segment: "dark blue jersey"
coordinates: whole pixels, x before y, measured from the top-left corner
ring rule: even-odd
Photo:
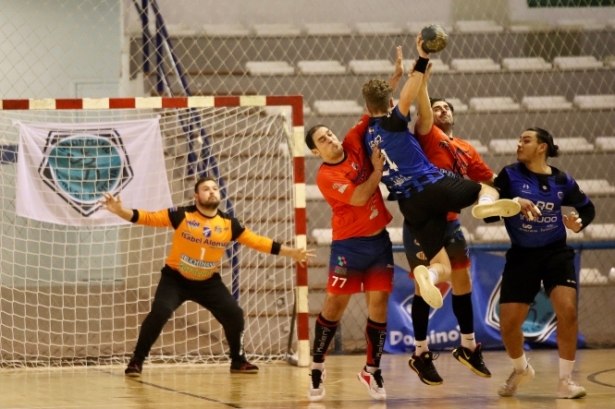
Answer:
[[[412,193],[420,192],[425,184],[430,184],[444,177],[434,165],[427,159],[416,138],[408,129],[410,118],[402,115],[397,106],[386,116],[370,118],[365,141],[369,156],[373,151],[373,146],[378,145],[386,158],[383,174],[382,181],[387,187],[393,198],[410,197]]]
[[[494,186],[499,189],[501,198],[511,198],[518,197],[530,200],[540,209],[542,215],[532,221],[528,220],[522,213],[505,219],[505,226],[510,237],[513,245],[532,248],[545,246],[552,243],[566,239],[566,230],[563,223],[561,206],[570,206],[578,209],[590,203],[589,199],[579,187],[575,180],[567,174],[552,166],[552,174],[548,175],[532,173],[524,164],[518,162],[504,168],[495,179]],[[583,220],[584,225],[588,224],[591,220]]]

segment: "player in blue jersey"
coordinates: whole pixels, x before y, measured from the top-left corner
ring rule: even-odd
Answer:
[[[480,218],[491,216],[511,216],[519,213],[520,205],[508,199],[499,201],[498,192],[492,187],[465,179],[445,176],[427,159],[416,138],[408,129],[410,106],[417,96],[429,63],[429,55],[421,48],[423,41],[419,33],[416,40],[416,46],[419,56],[401,91],[398,105],[394,107],[391,88],[385,80],[371,80],[363,86],[362,91],[370,117],[365,143],[369,156],[377,145],[385,157],[385,163],[382,180],[390,192],[389,198],[397,200],[409,230],[423,247],[429,266],[419,266],[414,269],[414,278],[426,303],[435,308],[441,307],[443,302],[441,294],[435,283],[450,279],[451,262],[444,248],[447,226],[447,212],[458,212],[478,201],[472,212],[475,217]]]
[[[527,361],[523,348],[524,339],[522,325],[542,284],[553,305],[557,319],[557,342],[559,353],[559,381],[556,397],[561,398],[578,398],[586,395],[585,389],[571,379],[577,344],[577,295],[578,287],[574,265],[574,250],[566,244],[566,228],[578,233],[591,222],[595,215],[595,207],[571,176],[547,164],[547,157],[558,157],[558,148],[549,132],[540,128],[529,128],[521,134],[517,149],[517,163],[505,167],[496,178],[494,186],[499,189],[501,197],[513,199],[521,205],[521,214],[505,219],[505,226],[512,244],[506,255],[506,262],[502,278],[500,298],[500,325],[503,342],[514,366],[513,372],[497,392],[502,396],[511,396],[516,393],[518,386],[532,379],[536,373]],[[576,209],[568,215],[563,215],[562,206],[570,206]]]

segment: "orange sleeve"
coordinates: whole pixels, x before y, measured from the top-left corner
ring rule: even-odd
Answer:
[[[341,172],[336,169],[322,168],[318,174],[316,182],[319,189],[325,198],[330,198],[344,203],[349,204],[356,187],[351,180],[346,177],[344,172]]]
[[[481,156],[472,145],[468,143],[467,146],[470,151],[471,155],[471,162],[468,167],[468,176],[471,180],[480,182],[490,180],[494,176],[494,172],[490,168],[484,161]]]
[[[169,209],[165,209],[155,212],[151,212],[143,210],[135,210],[138,214],[136,221],[133,222],[140,225],[144,225],[152,227],[174,227],[169,216]]]
[[[270,254],[273,254],[274,241],[269,238],[255,234],[246,228],[245,227],[243,231],[236,240],[240,243],[255,250]]]
[[[415,131],[414,135],[415,135],[423,151],[427,151],[429,146],[434,143],[436,139],[434,133],[436,129],[436,125],[432,125],[432,126],[428,133],[424,135],[418,133],[417,131],[417,127],[415,125]],[[431,158],[427,158],[430,160],[431,162]]]

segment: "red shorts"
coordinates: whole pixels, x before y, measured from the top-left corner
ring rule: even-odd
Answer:
[[[363,274],[356,274],[349,276],[340,276],[330,271],[328,281],[327,292],[335,294],[353,294],[365,291],[378,291],[391,292],[393,285],[393,267],[388,271],[370,271]]]

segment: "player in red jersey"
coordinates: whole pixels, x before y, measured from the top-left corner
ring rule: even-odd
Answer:
[[[317,185],[333,211],[332,221],[333,239],[331,247],[327,293],[323,308],[316,321],[311,378],[308,394],[309,401],[321,401],[325,395],[323,383],[325,376],[324,362],[327,351],[352,294],[365,291],[368,310],[368,316],[366,328],[367,354],[366,365],[358,375],[359,380],[365,385],[373,399],[386,400],[386,393],[379,365],[386,336],[387,300],[392,289],[393,273],[393,261],[392,244],[385,226],[393,219],[385,206],[378,187],[384,164],[384,158],[376,148],[370,159],[366,154],[363,142],[369,118],[365,114],[358,123],[350,130],[341,143],[331,130],[323,125],[315,125],[306,134],[306,144],[314,154],[321,157],[323,161],[316,178]],[[394,90],[403,73],[401,47],[398,47],[394,74],[389,80]]]
[[[445,175],[456,178],[466,178],[492,186],[494,177],[493,172],[470,143],[458,138],[453,134],[454,116],[454,106],[444,99],[429,99],[427,84],[430,73],[429,68],[424,76],[418,95],[418,117],[414,132],[427,158]],[[450,212],[447,217],[445,248],[451,261],[452,305],[454,313],[458,321],[461,334],[461,346],[453,350],[453,356],[479,376],[486,377],[492,376],[483,361],[481,344],[475,341],[473,320],[472,287],[468,247],[458,219],[458,214]],[[415,294],[412,304],[412,318],[415,340],[415,351],[408,364],[427,385],[440,385],[443,381],[432,362],[433,358],[427,343],[427,337],[430,307],[422,297],[420,286],[415,285]],[[419,243],[409,229],[404,224],[404,249],[412,271],[418,266],[428,266],[429,264]],[[429,284],[435,284],[449,277],[430,277]]]
[[[218,209],[221,198],[218,183],[210,177],[197,180],[194,189],[195,204],[191,206],[175,207],[154,212],[127,208],[122,205],[120,198],[107,193],[101,201],[107,210],[132,223],[155,227],[166,227],[175,229],[170,252],[165,262],[150,312],[142,323],[134,353],[125,371],[126,376],[140,378],[144,362],[166,323],[176,309],[186,301],[193,301],[210,311],[223,327],[230,351],[231,373],[258,373],[258,367],[247,361],[243,346],[244,319],[243,311],[221,279],[219,269],[226,247],[235,241],[262,252],[290,257],[303,264],[313,255],[313,251],[302,248],[292,248],[252,232],[241,224],[236,218]]]

